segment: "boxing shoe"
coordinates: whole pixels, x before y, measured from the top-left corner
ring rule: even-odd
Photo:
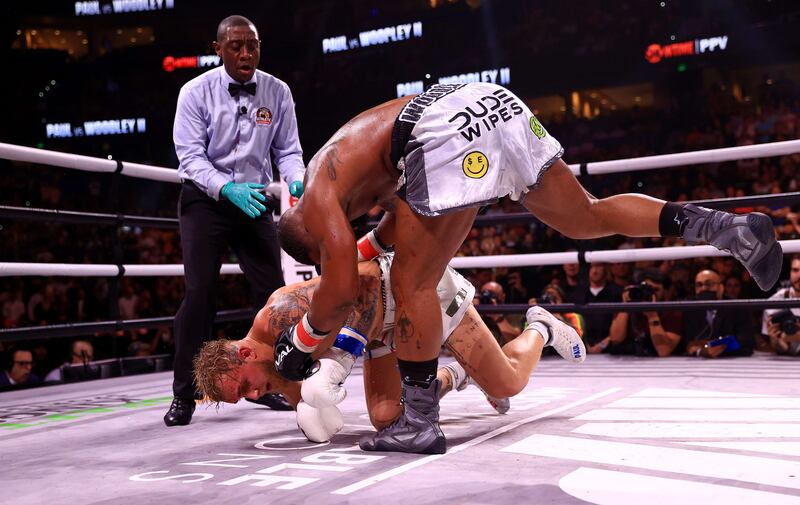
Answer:
[[[762,290],[767,291],[775,285],[781,272],[783,261],[783,252],[780,243],[776,240],[772,221],[767,215],[760,213],[752,213],[739,215],[686,204],[683,210],[688,220],[683,232],[683,238],[690,243],[706,242],[721,250],[728,252],[744,266]]]
[[[505,414],[510,408],[510,398],[498,398],[490,395],[470,376],[466,372],[462,365],[457,362],[453,362],[442,367],[450,373],[454,391],[461,391],[471,384],[478,388],[484,395],[488,403],[500,414]]]
[[[414,386],[403,383],[401,402],[404,408],[399,418],[378,433],[363,437],[358,444],[363,451],[385,451],[428,454],[443,454],[446,450],[446,439],[438,423],[439,419],[439,406],[438,401],[442,382],[436,379],[426,387]]]
[[[273,410],[280,411],[291,411],[295,410],[281,394],[268,393],[255,400],[244,398],[249,402],[265,406]]]
[[[164,417],[164,421],[167,426],[188,425],[191,421],[196,404],[194,399],[184,399],[175,397],[173,400],[167,412]]]
[[[554,348],[560,356],[568,361],[579,363],[584,361],[586,357],[586,350],[583,342],[581,338],[573,327],[562,321],[546,310],[539,306],[532,306],[527,310],[526,317],[529,327],[535,323],[540,323],[545,326],[548,331],[548,335],[544,335],[546,342],[545,346],[550,346]]]

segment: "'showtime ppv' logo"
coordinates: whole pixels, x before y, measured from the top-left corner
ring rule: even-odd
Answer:
[[[727,46],[728,36],[713,37],[673,43],[668,45],[652,44],[647,47],[645,54],[645,58],[649,63],[654,64],[659,62],[663,59],[681,56],[687,56],[700,54],[717,50],[725,50]]]

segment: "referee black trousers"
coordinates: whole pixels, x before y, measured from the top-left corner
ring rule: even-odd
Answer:
[[[202,344],[211,338],[212,325],[215,315],[221,258],[230,246],[236,254],[249,286],[254,313],[262,308],[271,293],[284,285],[280,259],[280,252],[273,217],[269,211],[254,220],[226,200],[215,201],[188,180],[182,187],[178,208],[181,242],[185,272],[185,295],[175,319],[175,351],[173,393],[176,398],[191,399],[198,397],[193,379],[192,361]]]

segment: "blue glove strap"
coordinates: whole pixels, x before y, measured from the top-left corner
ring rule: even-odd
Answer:
[[[366,339],[353,329],[345,326],[339,334],[338,334],[336,339],[332,346],[348,352],[357,358],[363,353],[366,343]],[[354,333],[360,337],[351,336],[350,332]]]

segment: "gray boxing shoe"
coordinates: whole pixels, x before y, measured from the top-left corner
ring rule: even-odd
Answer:
[[[386,451],[427,454],[443,454],[446,450],[446,439],[438,423],[439,417],[439,406],[438,402],[441,385],[440,380],[436,379],[426,388],[403,384],[401,403],[405,406],[403,412],[396,421],[379,432],[375,434],[362,437],[359,443],[360,448],[365,451]]]
[[[688,221],[682,237],[690,243],[706,242],[724,251],[728,252],[744,266],[762,290],[767,291],[774,286],[780,275],[783,262],[783,252],[780,244],[775,238],[774,228],[771,219],[763,213],[753,213],[738,215],[688,204],[683,208]]]

